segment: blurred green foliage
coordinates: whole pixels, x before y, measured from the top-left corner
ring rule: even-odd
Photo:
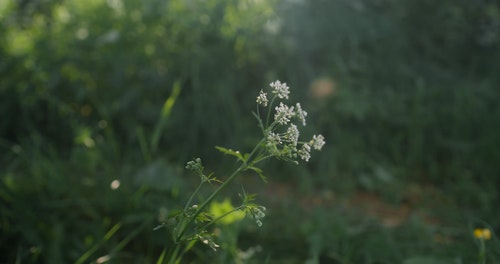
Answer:
[[[0,1],[0,113],[0,263],[87,263],[107,254],[118,262],[155,262],[166,245],[168,230],[151,231],[160,218],[183,203],[191,180],[183,177],[182,164],[197,155],[213,167],[229,167],[215,149],[215,145],[244,148],[252,145],[258,130],[251,115],[258,90],[275,79],[287,82],[309,114],[309,129],[322,132],[328,140],[324,150],[304,169],[270,164],[267,173],[274,181],[293,182],[306,194],[324,188],[349,193],[360,189],[377,193],[394,203],[407,202],[410,185],[434,186],[450,197],[448,205],[437,214],[462,228],[477,217],[499,232],[498,197],[500,148],[500,6],[496,1],[366,0],[277,0],[271,1],[201,0],[103,0],[81,1],[49,0]],[[414,223],[404,230],[374,230],[371,225],[349,232],[359,222],[325,209],[304,217],[292,201],[283,201],[287,208],[271,214],[260,236],[235,226],[227,237],[233,243],[239,231],[243,248],[261,244],[260,261],[286,260],[346,263],[392,263],[460,258],[466,263],[475,260],[475,249],[466,227],[454,234],[455,242],[445,250],[422,241],[432,240],[424,224]],[[195,261],[199,257],[228,261],[200,247],[189,258]],[[300,227],[283,227],[291,218],[301,223]],[[491,249],[489,261],[498,261],[500,253]],[[113,191],[109,183],[119,179],[121,186]]]

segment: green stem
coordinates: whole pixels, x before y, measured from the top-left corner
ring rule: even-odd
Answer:
[[[248,164],[244,163],[233,172],[226,181],[223,182],[221,186],[214,191],[197,209],[193,216],[191,216],[185,225],[184,224],[182,228],[179,233],[180,234],[176,237],[176,241],[180,241],[187,230],[187,229],[202,211],[217,195],[219,193],[230,183],[231,183],[240,172],[246,169],[247,165]]]
[[[254,160],[252,164],[256,164],[262,161],[271,157],[273,157],[273,155],[266,155],[268,156],[264,156]]]
[[[187,222],[185,222],[185,219],[181,220],[179,227],[180,227],[179,232],[174,232],[174,241],[176,244],[174,251],[170,254],[169,264],[173,264],[178,263],[178,259],[179,251],[182,245],[181,244],[184,235],[188,229],[190,225],[194,222],[197,217],[208,205],[215,197],[233,181],[240,172],[245,171],[249,166],[248,164],[254,165],[258,162],[262,160],[262,158],[250,162],[261,145],[265,140],[263,137],[256,145],[245,160],[242,163],[210,196],[199,206],[194,214],[188,218]],[[189,208],[189,204],[190,204],[194,196],[198,191],[201,187],[202,183],[201,183],[189,199],[187,204],[185,208],[185,212]]]
[[[185,213],[188,209],[193,199],[198,192],[201,188],[204,182],[205,181],[201,181],[197,188],[196,189],[190,197],[184,209],[184,211]]]
[[[228,212],[227,212],[213,220],[201,227],[200,229],[205,229],[214,224],[223,218],[229,215],[242,209],[243,207],[244,206],[240,206],[236,208]]]
[[[486,263],[485,254],[486,256],[485,241],[483,238],[480,238],[479,241],[480,245],[479,252],[479,259],[478,263],[480,264],[484,264]]]
[[[199,206],[194,214],[189,219],[181,228],[178,234],[174,241],[180,241],[184,235],[188,228],[196,218],[214,198],[234,180],[239,173],[246,170],[250,166],[247,164],[255,164],[255,162],[248,162],[252,159],[256,152],[260,147],[262,143],[265,139],[261,139],[256,145],[250,153],[247,158],[219,187]]]
[[[265,140],[265,138],[262,138],[256,145],[253,150],[252,150],[248,156],[248,157],[244,163],[245,165],[247,164],[251,164],[253,165],[257,163],[254,161],[250,163],[249,162],[255,154],[255,153],[259,148],[260,150],[260,148],[262,144]]]
[[[274,96],[271,101],[269,105],[269,107],[266,120],[266,127],[268,127],[270,116],[272,109],[273,104],[275,100],[276,96]]]
[[[180,249],[180,244],[177,244],[173,252],[171,253],[173,254],[169,254],[170,256],[170,260],[169,258],[168,264],[176,264],[177,262],[177,256]]]
[[[258,122],[258,126],[259,126],[263,135],[265,136],[265,128],[261,118],[260,115],[259,105],[257,103],[257,105],[256,109],[257,107],[256,113],[254,113],[254,115],[256,118]]]

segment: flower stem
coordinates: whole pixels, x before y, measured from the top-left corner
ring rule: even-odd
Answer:
[[[481,238],[480,240],[479,238],[479,243],[480,243],[479,247],[479,251],[478,262],[480,264],[485,264],[486,262],[485,256],[486,256],[485,240]]]
[[[262,143],[264,142],[265,138],[262,138],[256,145],[246,158],[241,164],[220,186],[198,207],[193,215],[188,217],[186,222],[184,218],[179,224],[180,230],[177,232],[174,231],[174,241],[176,245],[168,263],[177,263],[179,252],[183,238],[189,227],[193,223],[197,217],[220,192],[224,189],[242,172],[246,170],[251,166],[262,160],[260,157],[254,158],[254,156],[258,149],[260,149]],[[193,194],[189,199],[188,203],[185,208],[185,212],[188,208],[194,196]],[[201,187],[202,182],[195,191],[196,194]],[[252,159],[256,159],[254,161],[250,162]]]
[[[194,192],[193,192],[185,206],[184,211],[187,211],[189,207],[190,206],[193,199],[197,193],[198,193],[202,186],[204,182],[202,180],[198,186]]]
[[[187,222],[182,228],[176,238],[176,241],[180,241],[190,225],[196,218],[204,209],[217,195],[220,192],[235,179],[238,174],[246,169],[247,165],[246,163],[243,163],[230,175],[226,181],[225,181],[198,207],[195,213],[191,216]]]

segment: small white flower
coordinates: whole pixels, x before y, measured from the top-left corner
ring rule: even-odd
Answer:
[[[266,147],[268,152],[273,155],[279,155],[280,151],[279,152],[278,146],[282,144],[282,140],[279,134],[273,133],[275,132],[271,132],[267,135],[266,140]]]
[[[310,153],[311,148],[309,144],[305,143],[307,144],[303,144],[300,150],[297,152],[301,159],[307,162],[308,162],[311,156]]]
[[[280,105],[275,108],[276,112],[274,117],[275,121],[282,125],[284,125],[290,122],[290,118],[294,115],[294,106],[290,107],[286,105],[285,105],[281,102],[280,101]]]
[[[212,250],[217,251],[217,247],[218,248],[221,246],[214,242],[212,237],[208,236],[197,235],[201,242],[209,246]]]
[[[264,218],[265,217],[265,213],[263,212],[267,209],[263,206],[260,206],[252,208],[252,212],[253,212],[255,218],[260,219]]]
[[[299,137],[299,133],[300,133],[296,125],[292,123],[285,134],[285,137],[289,143],[290,142],[293,146],[297,146],[298,139]]]
[[[262,206],[251,207],[251,212],[252,216],[256,222],[256,223],[260,228],[262,225],[262,220],[265,216],[266,207]]]
[[[314,135],[312,141],[311,139],[311,144],[313,148],[317,150],[321,150],[325,143],[324,138],[322,135]]]
[[[258,97],[257,98],[256,102],[259,104],[264,105],[262,106],[266,107],[268,103],[267,94],[265,93],[261,90]]]
[[[300,103],[296,103],[296,114],[299,120],[302,122],[303,126],[307,125],[306,124],[306,120],[307,112],[301,108],[301,107]]]
[[[288,99],[289,97],[289,88],[286,83],[281,83],[278,79],[277,81],[270,83],[270,85],[273,89],[272,93],[277,95],[280,99]]]
[[[270,132],[267,137],[267,142],[274,145],[281,144],[282,142],[280,135],[277,134],[273,132]]]

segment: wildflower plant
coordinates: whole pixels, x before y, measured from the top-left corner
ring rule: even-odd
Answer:
[[[491,233],[490,229],[486,228],[477,228],[473,230],[473,235],[477,240],[479,244],[478,263],[482,264],[486,263],[486,240],[490,240],[491,238]]]
[[[200,182],[197,188],[191,195],[183,209],[171,217],[170,222],[174,224],[172,236],[175,247],[170,249],[168,253],[164,251],[157,263],[162,263],[165,257],[169,258],[169,263],[180,263],[183,254],[188,252],[198,240],[216,251],[220,245],[216,244],[214,235],[209,231],[210,227],[225,217],[239,211],[252,218],[258,226],[262,226],[266,210],[264,206],[255,203],[255,195],[246,193],[244,189],[240,194],[241,204],[230,211],[216,217],[210,214],[207,207],[221,191],[227,187],[236,177],[247,171],[253,171],[265,182],[265,177],[262,170],[257,166],[261,162],[272,157],[282,160],[298,164],[298,160],[309,161],[312,149],[321,150],[325,143],[325,138],[321,135],[315,135],[309,140],[301,142],[299,126],[306,126],[307,112],[303,110],[299,102],[290,106],[282,101],[288,100],[290,92],[286,83],[276,81],[271,83],[269,92],[261,90],[256,99],[256,110],[253,114],[257,120],[262,136],[251,151],[246,153],[218,146],[216,148],[223,153],[235,157],[240,165],[223,181],[218,179],[212,174],[206,174],[200,157],[186,163],[186,168],[200,177]],[[207,197],[196,202],[194,198],[199,196],[200,190],[207,184],[221,184]]]

